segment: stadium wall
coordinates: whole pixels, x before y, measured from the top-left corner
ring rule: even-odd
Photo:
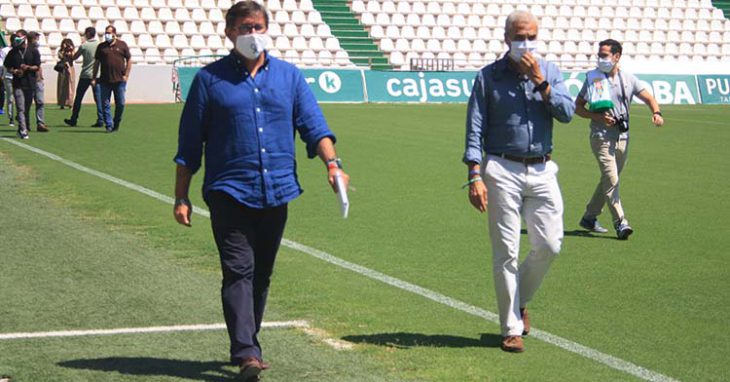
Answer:
[[[355,103],[370,102],[465,103],[470,94],[475,72],[421,72],[321,69],[301,69],[319,102],[346,102]],[[715,67],[703,65],[692,73],[681,73],[674,67],[663,67],[659,63],[653,65],[625,63],[625,67],[645,82],[660,104],[730,104],[730,71],[727,65]],[[173,82],[175,77],[179,80],[181,100],[185,100],[187,89],[199,67],[179,67],[177,76],[173,76],[173,67],[169,65],[135,65],[131,73],[126,95],[127,103],[174,103],[176,99]],[[56,103],[56,74],[51,65],[44,65],[46,103],[52,105]],[[564,72],[566,84],[573,97],[577,96],[584,78],[584,72]],[[85,103],[94,102],[89,91],[84,99]],[[646,73],[646,68],[651,68],[652,73]]]

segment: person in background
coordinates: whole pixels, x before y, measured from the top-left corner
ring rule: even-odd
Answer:
[[[296,172],[295,137],[297,133],[306,144],[307,154],[311,159],[317,154],[325,164],[329,183],[335,189],[335,178],[341,176],[346,185],[349,181],[334,150],[335,139],[303,74],[295,66],[269,55],[266,51],[268,15],[263,5],[253,1],[240,1],[227,10],[225,34],[235,47],[229,55],[201,69],[194,78],[180,120],[176,175],[174,217],[179,224],[190,226],[192,209],[188,196],[191,179],[201,166],[203,154],[205,158],[203,196],[209,208],[212,230],[219,253],[223,278],[221,291],[224,315],[230,340],[230,360],[239,367],[241,381],[256,381],[260,372],[269,367],[263,360],[258,336],[263,319],[270,281],[287,218],[288,204],[302,193]]]
[[[2,64],[4,62],[5,58],[12,47],[4,41],[4,35],[0,36],[3,40],[3,46],[0,50],[0,115],[5,114],[9,117],[9,126],[13,126],[13,104],[12,81],[13,75],[8,71],[5,68]]]
[[[489,233],[492,247],[492,267],[502,335],[502,350],[510,352],[524,352],[523,335],[529,334],[530,328],[527,306],[537,291],[551,264],[560,251],[563,235],[563,202],[557,178],[558,167],[551,157],[553,149],[552,137],[554,120],[564,123],[570,122],[574,113],[574,103],[563,81],[563,76],[557,65],[536,56],[538,32],[537,20],[530,12],[516,10],[507,17],[505,25],[505,42],[509,48],[507,54],[478,72],[468,104],[466,127],[466,145],[463,159],[468,171],[469,201],[479,212],[488,212]],[[524,218],[528,236],[532,248],[523,263],[519,265],[519,254],[521,227]]]
[[[71,107],[74,97],[74,92],[75,72],[73,64],[74,48],[74,44],[72,40],[67,38],[63,40],[57,54],[59,61],[63,63],[64,69],[58,73],[57,80],[57,102],[61,110],[66,106]]]
[[[100,95],[99,83],[92,85],[94,78],[95,53],[99,44],[96,34],[96,29],[93,27],[87,27],[84,32],[84,36],[85,42],[80,45],[73,57],[74,61],[82,57],[81,73],[80,74],[72,111],[72,116],[68,119],[64,119],[65,123],[70,126],[76,126],[80,111],[83,99],[90,86],[96,107],[97,113],[97,118],[92,127],[104,127],[104,120]]]
[[[658,103],[645,86],[635,76],[620,69],[619,61],[622,54],[622,46],[617,40],[608,39],[599,43],[597,68],[587,73],[585,81],[575,102],[577,115],[590,120],[590,142],[593,153],[596,158],[601,175],[600,179],[581,219],[579,225],[586,230],[599,233],[605,233],[609,231],[600,225],[597,218],[601,213],[603,206],[607,206],[612,216],[614,227],[619,240],[626,240],[634,232],[625,216],[619,195],[619,177],[627,161],[628,151],[630,118],[629,113],[632,98],[635,96],[645,103],[652,113],[651,122],[657,126],[663,125],[664,121]],[[588,94],[591,87],[605,84],[607,80],[612,108],[600,112],[590,111],[587,107],[589,100]]]
[[[131,69],[132,63],[130,51],[126,43],[118,38],[114,26],[110,25],[105,28],[104,41],[98,45],[95,56],[92,79],[92,86],[96,85],[97,74],[100,68],[100,74],[98,78],[100,89],[104,122],[107,132],[115,132],[119,130],[125,105],[125,96],[127,83]],[[111,113],[111,97],[114,93],[115,109],[113,120]]]
[[[35,103],[36,129],[39,132],[47,132],[48,130],[45,121],[44,87],[44,74],[41,66],[39,64],[36,78],[36,80],[33,92],[33,100]],[[30,31],[32,32],[28,32],[28,44],[38,52],[40,35],[38,32]]]
[[[16,119],[18,123],[18,127],[17,134],[20,139],[29,139],[30,119],[29,111],[31,106],[36,83],[36,76],[41,64],[40,52],[28,43],[27,33],[24,29],[19,29],[11,36],[12,48],[8,53],[3,63],[6,71],[12,75],[12,90],[14,98],[16,110]]]

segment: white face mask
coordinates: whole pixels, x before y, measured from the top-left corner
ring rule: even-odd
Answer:
[[[513,61],[518,62],[520,61],[523,55],[527,52],[530,52],[533,56],[537,50],[538,46],[538,42],[535,40],[525,40],[523,41],[511,41],[510,47],[509,56]]]
[[[604,73],[610,73],[613,69],[615,65],[611,58],[601,58],[599,57],[597,61],[597,66],[600,71]]]
[[[105,41],[107,42],[111,42],[114,38],[113,34],[107,33],[105,33],[104,36]]]
[[[235,50],[246,58],[252,60],[256,59],[265,51],[267,44],[266,34],[252,33],[245,35],[239,35],[236,40],[235,45]]]

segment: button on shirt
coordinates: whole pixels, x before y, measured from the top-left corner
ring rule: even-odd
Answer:
[[[201,69],[193,80],[180,121],[178,151],[174,161],[194,172],[200,169],[203,149],[205,154],[205,175],[203,187],[204,198],[212,190],[226,192],[239,202],[251,208],[265,208],[283,205],[300,195],[302,191],[296,175],[295,136],[297,132],[305,143],[309,158],[316,156],[318,142],[327,136],[335,141],[334,134],[330,131],[314,96],[300,71],[293,65],[267,55],[265,63],[252,78],[236,55],[232,54]]]
[[[540,92],[533,92],[536,85],[524,76],[511,69],[505,57],[481,69],[477,74],[468,105],[466,127],[466,149],[463,159],[465,163],[482,163],[483,153],[494,154],[508,154],[525,158],[542,156],[552,151],[552,139],[553,117],[564,124],[571,121],[575,109],[574,103],[563,82],[562,73],[556,65],[543,59],[538,59],[543,76],[550,84],[551,90],[548,102],[544,102]]]

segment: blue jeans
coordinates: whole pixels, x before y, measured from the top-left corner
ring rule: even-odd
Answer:
[[[103,119],[107,130],[116,129],[119,127],[124,109],[125,103],[126,82],[121,82],[117,83],[100,83],[100,90],[102,103]],[[114,95],[115,107],[114,117],[112,121],[111,110],[111,97],[112,91]]]
[[[75,123],[78,119],[82,102],[86,92],[91,85],[91,79],[85,78],[80,78],[77,87],[72,112],[71,120]],[[96,122],[100,125],[104,123],[102,104],[100,98],[100,85],[98,84],[92,87],[92,92],[97,111],[97,118]]]

